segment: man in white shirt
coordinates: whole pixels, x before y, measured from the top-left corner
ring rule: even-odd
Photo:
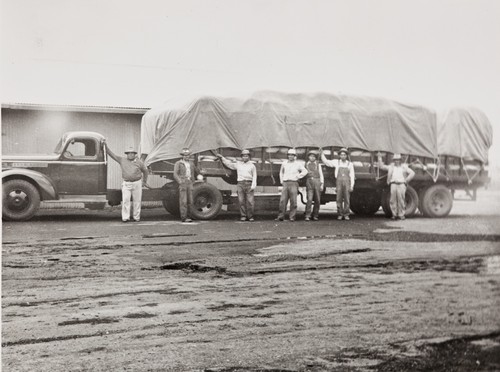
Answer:
[[[327,160],[322,150],[321,151],[321,159],[324,164],[329,167],[335,167],[336,189],[336,196],[338,220],[350,220],[349,213],[350,215],[350,193],[353,191],[355,179],[354,166],[347,158],[348,152],[346,148],[342,148],[339,152],[340,159]]]
[[[305,221],[309,221],[311,220],[316,221],[319,219],[320,199],[324,183],[324,178],[322,168],[317,159],[317,153],[311,151],[308,155],[308,160],[306,163],[305,167],[308,172],[306,176],[306,181],[307,199],[305,211]],[[312,204],[314,201],[314,207],[311,215]]]
[[[237,191],[240,209],[240,220],[254,222],[254,191],[257,185],[257,173],[255,165],[250,162],[250,150],[243,150],[241,154],[242,162],[233,162],[225,158],[220,154],[216,154],[222,161],[224,165],[230,169],[237,171]]]
[[[379,169],[386,170],[388,171],[387,178],[387,182],[390,187],[390,207],[392,214],[392,219],[394,220],[398,218],[404,221],[405,217],[405,196],[408,182],[412,180],[416,173],[406,165],[408,164],[401,164],[401,155],[396,153],[393,156],[393,162],[388,166],[383,164],[380,152],[378,155],[378,163]]]
[[[289,149],[287,154],[288,160],[284,161],[280,170],[280,181],[283,186],[282,192],[280,200],[279,214],[276,220],[279,221],[283,221],[284,219],[288,202],[290,200],[289,220],[295,223],[297,206],[298,184],[298,180],[304,177],[308,173],[303,164],[296,160],[297,155],[295,149]]]

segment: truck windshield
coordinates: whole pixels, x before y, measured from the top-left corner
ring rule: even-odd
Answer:
[[[62,137],[57,144],[55,148],[54,153],[59,154],[60,154],[62,150],[63,144],[64,143]]]

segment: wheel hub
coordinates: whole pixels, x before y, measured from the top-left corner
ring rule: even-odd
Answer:
[[[10,209],[17,210],[21,210],[25,208],[29,205],[29,199],[27,194],[21,190],[13,190],[8,194],[7,203],[7,204]]]

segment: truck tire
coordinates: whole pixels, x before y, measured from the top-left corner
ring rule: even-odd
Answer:
[[[352,192],[350,198],[350,208],[355,214],[369,216],[375,214],[379,209],[381,205],[381,198],[380,193],[375,190],[371,189],[363,189],[361,190],[357,189]]]
[[[422,193],[423,195],[421,204],[422,208],[421,210],[424,216],[428,217],[437,218],[446,217],[450,212],[452,208],[453,204],[453,197],[450,190],[444,185],[436,184],[438,185],[433,185],[425,189]]]
[[[191,211],[191,215],[194,219],[203,220],[207,220],[214,219],[219,213],[222,207],[223,201],[221,192],[213,185],[206,183],[195,183],[193,186],[193,207]]]
[[[168,196],[167,198],[162,200],[162,202],[163,206],[168,213],[174,216],[179,217],[180,215],[179,203],[179,199],[178,188],[176,187],[174,188],[169,188]]]
[[[423,200],[424,194],[426,190],[426,188],[422,188],[418,190],[419,201],[419,205],[418,208],[422,215],[427,215],[427,213],[423,204]]]
[[[413,187],[408,185],[405,196],[405,216],[410,217],[414,216],[416,212],[419,205],[419,197],[417,191]],[[392,212],[390,208],[390,189],[384,189],[382,196],[382,207],[387,218],[392,217]]]
[[[3,183],[3,195],[2,204],[3,202],[2,215],[4,220],[19,221],[25,221],[30,219],[35,215],[39,208],[40,204],[40,195],[36,187],[28,181],[15,179],[14,180],[10,180]]]

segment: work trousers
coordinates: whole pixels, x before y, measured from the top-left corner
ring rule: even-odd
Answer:
[[[350,191],[349,193],[350,185],[350,177],[338,177],[336,181],[336,194],[337,212],[339,216],[349,216],[350,212]]]
[[[314,201],[314,207],[312,213],[312,217],[318,218],[320,206],[321,186],[321,182],[319,178],[308,178],[306,182],[307,198],[306,206],[305,211],[305,217],[310,219],[311,215],[312,204]]]
[[[137,181],[130,182],[128,181],[123,181],[122,186],[122,220],[127,222],[130,218],[131,197],[133,201],[133,219],[138,221],[140,218],[141,209],[142,191],[142,179]]]
[[[406,185],[402,183],[398,184],[392,183],[390,186],[390,208],[393,216],[399,218],[405,216],[405,211],[406,207],[405,203]]]
[[[255,207],[254,198],[254,190],[251,189],[252,181],[239,181],[237,184],[237,191],[239,203],[240,210],[240,214],[242,218],[246,218],[248,219],[253,218],[254,214],[254,205]]]
[[[280,208],[278,218],[284,219],[288,202],[289,200],[290,202],[289,220],[295,220],[296,216],[297,205],[298,185],[298,181],[283,181],[283,187],[280,199]]]
[[[193,199],[193,185],[192,181],[188,180],[183,180],[179,185],[179,207],[181,220],[185,220],[186,218],[190,217],[190,212],[192,207]]]

